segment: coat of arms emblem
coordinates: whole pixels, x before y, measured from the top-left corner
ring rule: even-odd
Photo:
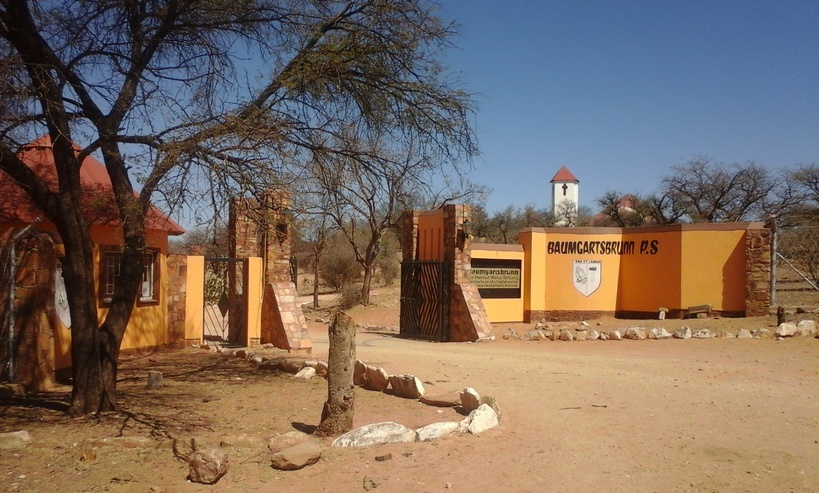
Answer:
[[[573,284],[576,290],[587,297],[596,291],[600,287],[601,277],[602,261],[598,260],[573,260]]]

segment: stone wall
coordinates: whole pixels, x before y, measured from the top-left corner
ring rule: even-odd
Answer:
[[[759,228],[746,230],[746,305],[745,316],[763,316],[768,315],[770,308],[771,242],[771,233],[769,229],[763,227]]]
[[[185,341],[185,329],[187,294],[187,266],[188,258],[184,255],[168,255],[167,260],[167,331],[168,345],[172,347],[181,347],[188,344],[199,343],[199,339],[189,341]]]
[[[229,221],[230,255],[235,258],[261,257],[263,261],[264,280],[260,337],[259,343],[271,343],[280,348],[293,352],[310,353],[312,346],[307,329],[306,320],[298,302],[298,295],[290,274],[291,241],[290,222],[286,214],[292,202],[289,193],[282,191],[272,191],[261,202],[257,199],[241,198],[232,201]]]

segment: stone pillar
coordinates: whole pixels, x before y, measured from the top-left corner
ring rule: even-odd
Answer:
[[[746,260],[746,304],[745,316],[764,316],[769,314],[770,306],[770,287],[771,265],[770,259],[771,251],[771,231],[759,223],[750,225],[745,234]]]
[[[188,257],[183,255],[168,255],[166,265],[167,263],[167,342],[169,346],[179,348],[186,344],[186,331],[185,326],[186,320],[188,278],[187,274],[188,268]]]
[[[417,260],[418,244],[418,212],[411,210],[405,210],[400,219],[401,230],[402,261],[408,261]]]
[[[471,260],[471,238],[464,228],[464,223],[471,223],[471,206],[462,204],[444,205],[444,260],[452,263],[452,280],[450,292],[450,335],[449,340],[453,342],[466,341],[472,341],[489,337],[491,333],[491,325],[477,287],[470,282]]]
[[[291,352],[310,353],[313,348],[307,330],[306,319],[298,302],[298,293],[290,275],[291,237],[290,224],[287,213],[292,201],[287,191],[271,191],[261,200],[242,198],[232,200],[229,221],[230,243],[230,255],[235,258],[261,257],[264,270],[259,334],[261,343],[269,343]]]

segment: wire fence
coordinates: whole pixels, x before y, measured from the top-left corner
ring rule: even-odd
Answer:
[[[771,304],[801,308],[807,311],[816,311],[819,307],[819,225],[802,225],[777,229],[775,246],[776,270],[776,277],[774,297]]]

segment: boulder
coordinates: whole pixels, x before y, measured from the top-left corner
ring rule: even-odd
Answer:
[[[816,334],[816,322],[813,320],[801,320],[797,325],[796,333],[801,336],[806,337],[812,336]]]
[[[316,366],[316,374],[322,377],[326,377],[328,372],[328,366],[327,362],[322,361],[318,361],[317,365]]]
[[[31,442],[31,434],[27,431],[23,430],[14,432],[0,433],[0,449],[5,449],[22,448]]]
[[[425,391],[420,379],[410,374],[406,374],[402,375],[395,375],[389,376],[389,383],[394,393],[398,396],[412,399],[416,399],[424,395]]]
[[[588,332],[585,328],[581,329],[578,329],[575,335],[575,340],[578,341],[584,341],[588,340]]]
[[[316,369],[312,367],[306,366],[296,373],[292,378],[297,378],[301,379],[308,380],[312,378],[316,375]]]
[[[466,413],[471,412],[479,407],[481,398],[478,392],[474,388],[468,387],[462,390],[459,396],[460,398],[461,406]]]
[[[547,339],[544,332],[539,329],[535,329],[525,333],[521,338],[522,340],[527,341],[541,341]]]
[[[747,329],[740,329],[737,336],[738,339],[752,339],[753,337],[752,333]]]
[[[460,429],[460,422],[436,422],[417,429],[416,432],[418,441],[426,442],[436,440],[450,434],[454,433]]]
[[[599,340],[605,341],[609,339],[609,337],[610,337],[608,333],[604,331],[599,334]]]
[[[502,337],[503,339],[508,340],[516,340],[520,339],[519,335],[517,333],[514,329],[510,328],[504,332],[504,333]]]
[[[282,450],[307,442],[316,440],[312,436],[298,431],[290,431],[270,438],[268,445],[268,449],[273,453],[276,453]]]
[[[655,327],[657,328],[652,328],[649,332],[648,336],[650,339],[661,340],[672,338],[672,334],[667,331],[664,327]]]
[[[768,338],[772,337],[772,333],[769,329],[765,328],[761,328],[756,330],[752,332],[753,336],[758,339],[764,338]]]
[[[150,370],[152,371],[148,371],[148,375],[146,388],[149,390],[154,390],[162,387],[164,383],[163,380],[163,375],[161,371]]]
[[[502,415],[497,401],[494,397],[490,396],[483,396],[480,400],[480,405],[487,405],[491,407],[495,412],[499,420],[501,419]]]
[[[715,334],[709,329],[705,328],[703,329],[699,329],[693,332],[691,336],[692,338],[703,339],[707,339],[715,337]]]
[[[385,391],[388,387],[389,383],[389,375],[383,368],[365,365],[365,377],[362,386],[366,389],[381,392]]]
[[[189,460],[189,474],[187,479],[195,483],[210,484],[214,484],[220,480],[228,471],[228,458],[226,453],[222,450],[218,448],[205,448],[207,449],[197,450]]]
[[[317,443],[308,441],[279,451],[273,454],[271,461],[271,466],[275,469],[288,471],[297,470],[317,462],[321,457],[323,450]]]
[[[623,337],[626,339],[635,340],[643,340],[647,338],[647,334],[644,328],[635,326],[636,327],[626,327]]]
[[[470,413],[468,417],[463,420],[460,424],[461,427],[466,429],[470,434],[476,435],[488,430],[499,426],[499,420],[495,411],[488,404],[483,404]]]
[[[559,339],[562,341],[572,341],[574,340],[574,336],[570,330],[566,329],[562,329],[560,332]]]
[[[620,331],[618,330],[613,330],[608,333],[608,338],[611,340],[622,340],[622,336]]]
[[[778,337],[790,337],[794,336],[797,332],[797,324],[790,322],[783,322],[776,328],[775,335]]]
[[[391,422],[381,422],[376,424],[367,425],[344,434],[335,439],[332,443],[332,447],[353,447],[366,446],[385,443],[404,443],[417,441],[417,434],[415,431],[397,423]]]
[[[736,336],[733,332],[727,331],[723,331],[720,333],[720,337],[723,338],[736,338]]]
[[[356,360],[354,368],[354,372],[353,381],[354,385],[358,386],[362,385],[364,380],[364,376],[366,372],[366,366],[364,362],[360,360]]]
[[[683,326],[674,331],[673,337],[677,339],[688,339],[692,337],[692,332],[690,328],[686,326]]]
[[[459,392],[448,392],[450,393],[432,395],[426,394],[420,397],[419,402],[426,405],[436,407],[455,407],[461,404]]]
[[[588,340],[596,340],[600,338],[600,333],[596,330],[593,329],[588,331]]]

